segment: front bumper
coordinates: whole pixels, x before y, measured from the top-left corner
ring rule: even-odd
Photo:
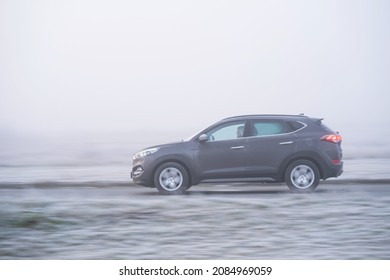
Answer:
[[[142,166],[139,165],[134,168],[132,168],[132,171],[130,173],[130,177],[133,179],[138,177],[141,176],[144,171],[142,167]]]
[[[132,168],[130,173],[130,177],[133,181],[135,183],[142,186],[153,187],[153,176],[152,172],[153,168],[153,161],[152,156],[147,156],[147,157],[134,160]]]

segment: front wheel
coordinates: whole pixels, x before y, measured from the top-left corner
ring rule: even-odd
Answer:
[[[308,160],[298,160],[291,163],[286,170],[285,179],[287,185],[292,191],[297,192],[311,192],[315,190],[319,183],[320,178],[320,174],[317,166],[312,162]]]
[[[184,194],[189,187],[190,187],[188,174],[185,168],[181,165],[177,163],[173,162],[165,163],[158,167],[154,175],[154,183],[159,192],[163,194],[171,195]]]

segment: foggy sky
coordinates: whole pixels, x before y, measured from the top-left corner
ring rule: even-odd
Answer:
[[[263,113],[305,114],[316,117],[325,117],[329,126],[342,130],[363,121],[370,125],[379,120],[389,120],[390,90],[390,1],[363,1],[212,1],[98,1],[88,0],[66,1],[30,1],[0,0],[0,130],[9,130],[44,133],[87,130],[96,131],[123,131],[165,129],[192,132],[225,117],[233,115]]]

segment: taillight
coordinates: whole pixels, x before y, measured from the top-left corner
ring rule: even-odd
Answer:
[[[334,159],[336,160],[331,160],[334,165],[338,165],[343,161],[340,159]]]
[[[328,135],[324,135],[321,139],[323,141],[334,143],[336,144],[342,141],[342,137],[340,135],[336,134],[332,134]]]

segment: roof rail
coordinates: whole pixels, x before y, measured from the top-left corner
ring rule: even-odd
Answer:
[[[297,115],[281,114],[249,114],[247,115],[238,115],[229,117],[222,119],[225,120],[234,118],[238,118],[242,117],[244,118],[251,117],[303,117],[307,118],[309,117],[302,114]]]

